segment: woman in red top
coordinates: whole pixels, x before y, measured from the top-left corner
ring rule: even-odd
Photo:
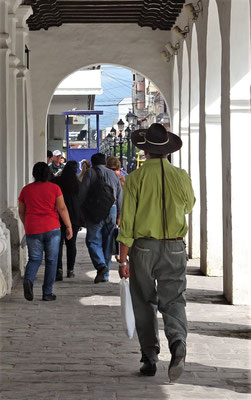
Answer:
[[[36,182],[26,185],[22,190],[19,197],[19,215],[24,225],[29,258],[25,272],[23,285],[24,289],[24,297],[29,301],[33,300],[33,286],[37,272],[42,262],[43,254],[43,250],[45,253],[45,265],[44,280],[42,288],[43,293],[42,300],[47,301],[56,300],[56,296],[52,293],[52,288],[55,280],[60,239],[60,225],[58,213],[59,213],[66,227],[66,236],[69,240],[72,236],[72,228],[68,213],[61,190],[58,186],[48,181],[50,174],[49,166],[43,162],[37,162],[33,168],[33,176]]]

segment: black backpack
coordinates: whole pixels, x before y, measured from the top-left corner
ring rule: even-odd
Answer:
[[[111,186],[106,182],[104,177],[98,168],[93,168],[97,174],[97,178],[94,183],[90,187],[87,195],[83,205],[83,210],[85,215],[90,221],[94,223],[98,223],[107,218],[109,214],[111,208],[115,201],[113,190]]]

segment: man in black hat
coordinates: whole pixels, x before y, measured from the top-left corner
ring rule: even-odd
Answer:
[[[139,369],[143,375],[154,376],[157,369],[156,364],[160,347],[158,329],[157,311],[161,312],[164,322],[164,328],[172,357],[169,366],[168,374],[171,381],[176,381],[181,375],[184,370],[186,351],[187,323],[185,309],[186,271],[186,258],[185,245],[183,239],[187,232],[186,214],[190,213],[195,202],[194,194],[190,179],[186,171],[172,166],[167,159],[167,155],[180,149],[182,145],[181,138],[168,131],[160,124],[154,123],[147,129],[138,130],[132,133],[132,141],[135,146],[145,151],[146,160],[140,168],[129,174],[126,180],[123,193],[123,202],[118,240],[121,244],[119,272],[120,277],[130,278],[130,288],[136,323],[136,328],[141,348],[143,366]],[[126,257],[130,248],[129,261]]]

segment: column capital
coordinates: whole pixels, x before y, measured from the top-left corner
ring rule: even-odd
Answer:
[[[199,130],[199,122],[192,122],[194,123],[190,123],[190,132],[198,132]]]
[[[18,7],[16,14],[18,20],[17,23],[17,28],[27,28],[26,20],[30,17],[29,16],[33,14],[33,11],[31,6],[28,6],[22,5]]]
[[[17,68],[18,63],[20,62],[19,58],[12,54],[10,54],[9,61],[9,67],[14,69]]]
[[[8,6],[9,14],[15,14],[17,9],[20,5],[22,1],[23,0],[8,0]]]
[[[0,49],[9,49],[9,44],[10,46],[11,40],[10,35],[7,33],[0,33]]]
[[[21,64],[19,64],[17,68],[18,68],[18,71],[17,78],[24,78],[28,70],[26,66]]]
[[[18,23],[16,29],[17,34],[18,34],[22,35],[21,34],[25,36],[27,36],[28,33],[26,28],[22,26],[18,26],[20,25]]]
[[[231,99],[230,101],[230,105],[231,113],[250,113],[250,100],[248,99]]]
[[[5,237],[6,226],[1,219],[0,217],[0,257],[7,249],[7,244],[6,235]]]
[[[221,123],[221,116],[220,114],[216,114],[206,113],[206,122],[207,124],[220,125]]]

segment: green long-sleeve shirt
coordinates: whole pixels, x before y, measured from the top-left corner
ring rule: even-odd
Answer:
[[[148,159],[144,162],[143,166],[128,175],[125,182],[123,193],[123,199],[120,226],[120,231],[117,240],[128,247],[132,246],[134,239],[149,237],[157,239],[163,239],[163,233],[162,188],[161,159]],[[187,225],[185,215],[191,212],[195,201],[194,194],[190,178],[185,170],[177,168],[171,165],[167,159],[163,159],[165,182],[165,196],[167,223],[166,229],[167,233],[166,238],[171,238],[184,237],[187,232]]]

